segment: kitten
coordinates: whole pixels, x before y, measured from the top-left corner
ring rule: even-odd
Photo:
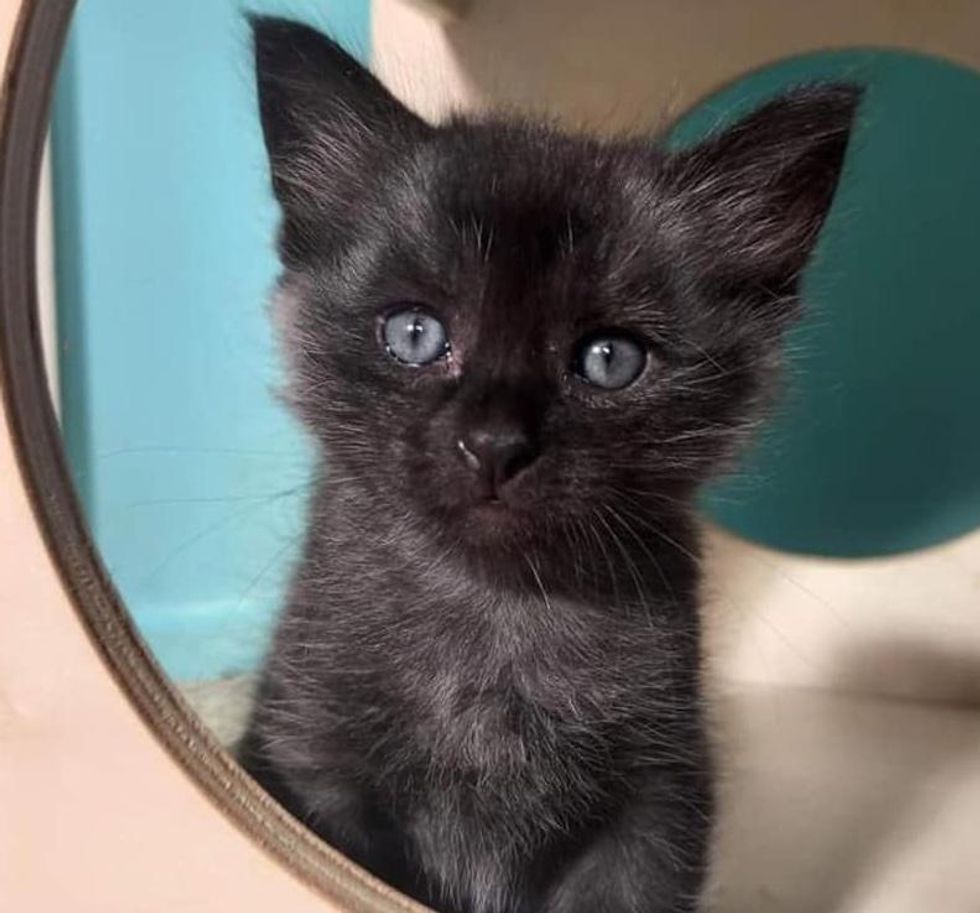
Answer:
[[[260,16],[253,19],[261,116],[276,195],[283,211],[278,316],[288,360],[292,403],[323,451],[304,550],[272,649],[241,756],[244,766],[297,817],[350,858],[437,910],[472,913],[681,913],[698,908],[712,819],[712,767],[706,740],[699,668],[698,543],[692,505],[697,488],[729,459],[773,391],[783,330],[798,316],[797,284],[835,191],[860,91],[849,85],[820,85],[789,92],[694,148],[673,152],[648,137],[607,140],[565,134],[554,126],[522,120],[458,117],[435,127],[413,115],[337,45],[305,26]]]

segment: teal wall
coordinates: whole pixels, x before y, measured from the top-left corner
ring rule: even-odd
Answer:
[[[138,626],[169,674],[178,678],[201,678],[252,667],[259,658],[301,527],[308,459],[303,439],[273,395],[279,377],[264,301],[277,269],[272,247],[275,220],[253,97],[249,44],[242,3],[231,0],[83,0],[76,15],[57,90],[53,130],[62,403],[69,455],[97,544]],[[320,0],[316,3],[248,2],[247,9],[303,14],[366,58],[369,38],[368,0]]]
[[[705,505],[719,522],[750,538],[784,550],[830,556],[865,557],[923,548],[980,526],[980,128],[980,75],[937,60],[900,53],[850,51],[798,57],[751,75],[702,104],[681,127],[677,139],[686,142],[789,85],[828,76],[852,79],[868,87],[837,199],[804,286],[809,315],[790,341],[789,386],[777,417],[742,463],[741,472],[709,492]]]

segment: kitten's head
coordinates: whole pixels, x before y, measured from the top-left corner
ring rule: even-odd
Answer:
[[[338,472],[396,516],[426,517],[451,540],[480,547],[532,548],[563,528],[570,535],[601,522],[639,524],[683,510],[694,488],[727,459],[771,388],[782,334],[797,315],[797,283],[833,197],[860,93],[853,85],[821,85],[790,92],[694,148],[671,153],[649,137],[608,140],[568,135],[552,126],[520,120],[458,119],[432,126],[406,109],[351,57],[314,30],[280,20],[256,18],[254,25],[261,114],[276,195],[281,205],[282,319],[295,405]]]

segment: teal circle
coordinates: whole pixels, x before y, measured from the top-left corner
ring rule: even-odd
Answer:
[[[785,551],[837,557],[867,557],[916,550],[953,538],[980,526],[980,75],[937,59],[893,51],[844,51],[796,57],[752,74],[711,97],[683,120],[672,139],[685,145],[791,85],[827,78],[848,79],[867,87],[836,200],[802,285],[807,317],[788,339],[787,385],[776,415],[746,454],[736,472],[713,486],[704,494],[703,507],[721,525],[749,539]]]

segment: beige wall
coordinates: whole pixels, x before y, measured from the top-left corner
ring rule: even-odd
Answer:
[[[469,110],[496,104],[549,111],[571,123],[606,129],[637,127],[680,111],[710,91],[745,72],[791,54],[835,46],[876,45],[923,50],[980,67],[980,1],[934,3],[922,0],[790,2],[783,0],[614,0],[475,0],[467,15],[445,26],[397,0],[375,0],[373,42],[376,69],[399,96],[432,117],[454,108]],[[980,531],[938,549],[881,561],[826,561],[786,556],[748,544],[718,530],[709,530],[710,631],[712,663],[720,680],[826,687],[933,699],[980,702]]]
[[[375,63],[387,82],[428,112],[443,110],[448,102],[467,107],[490,103],[545,109],[574,122],[584,121],[594,126],[620,127],[642,124],[683,108],[714,88],[748,70],[794,53],[838,46],[896,46],[939,54],[969,65],[980,61],[980,4],[972,0],[861,0],[823,0],[811,3],[794,0],[500,0],[470,0],[468,13],[445,26],[402,0],[374,0],[374,45]]]

